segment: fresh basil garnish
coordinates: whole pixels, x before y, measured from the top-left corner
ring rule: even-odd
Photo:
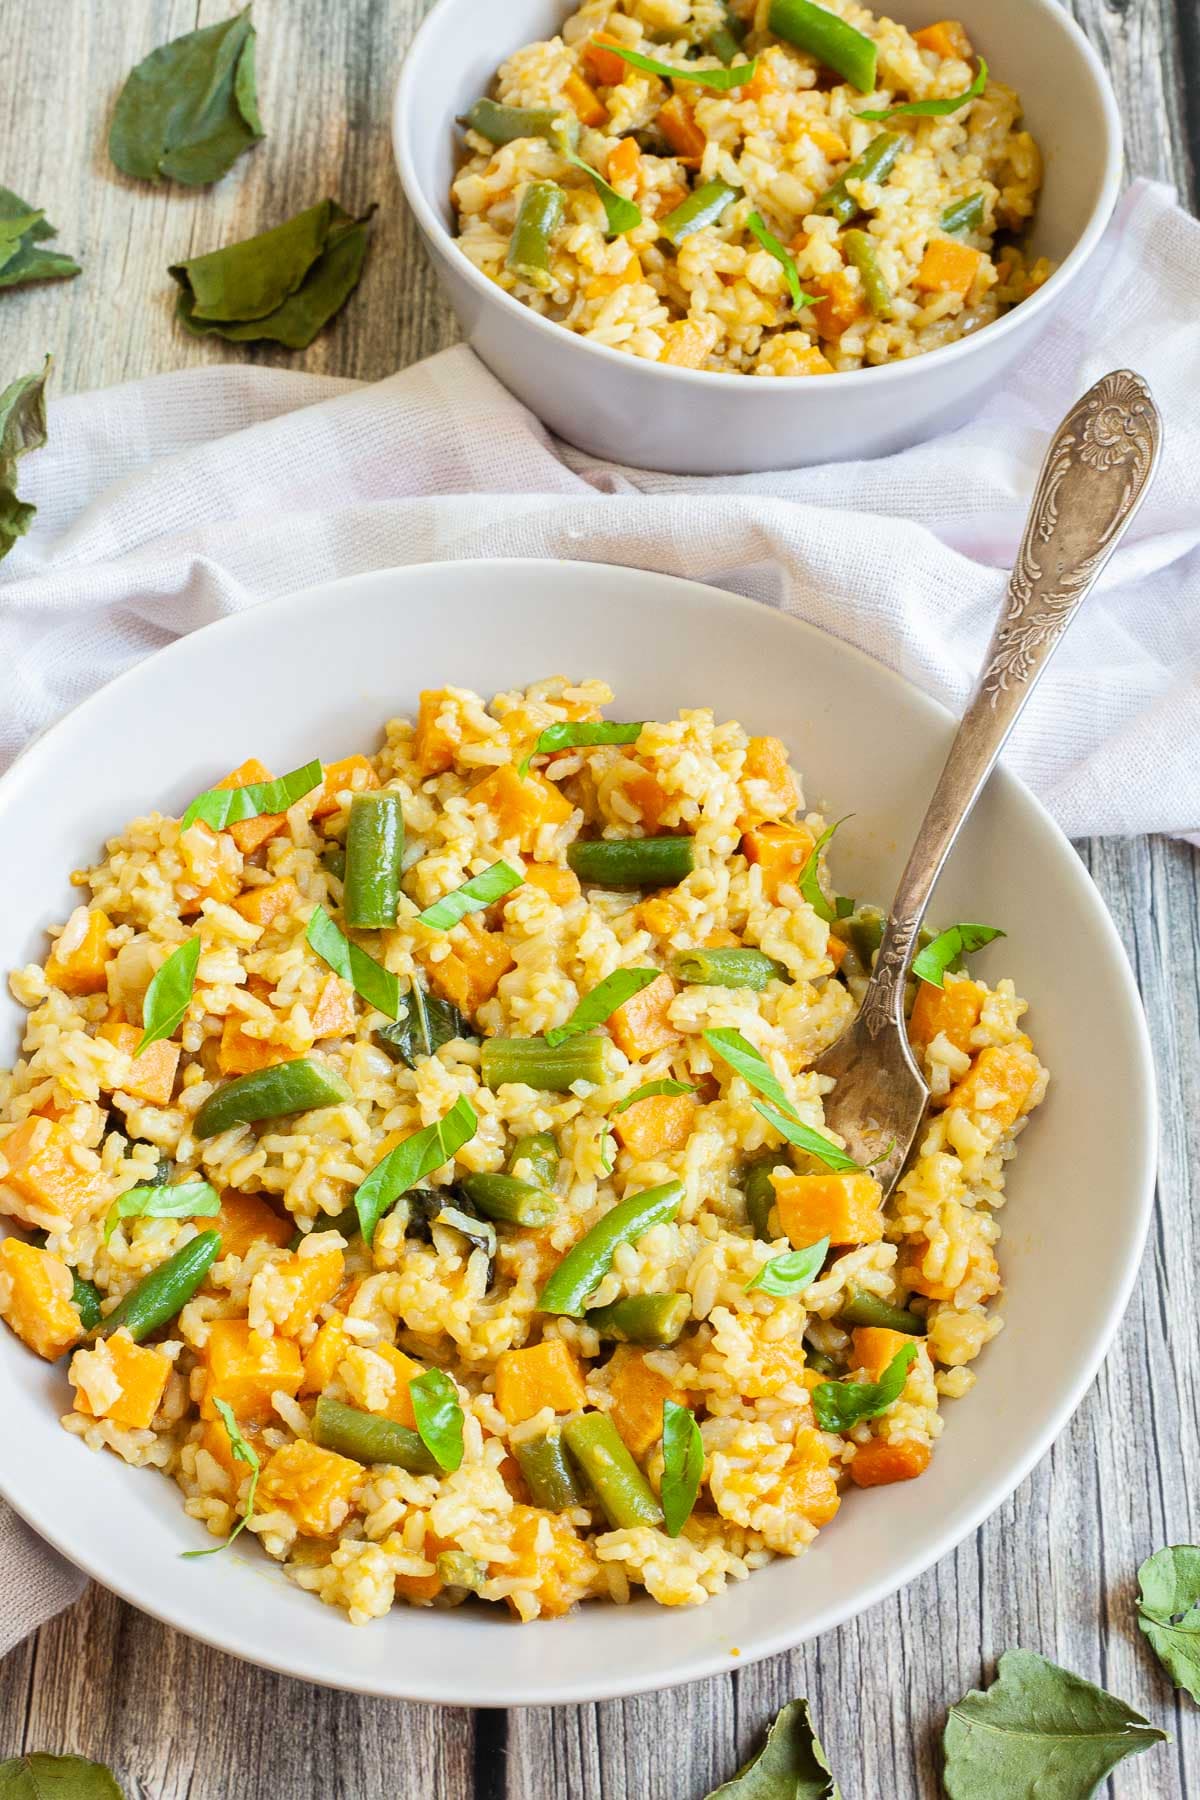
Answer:
[[[700,69],[687,65],[669,65],[605,40],[601,47],[633,67],[666,80],[689,82],[718,91],[726,91],[750,82],[754,77],[757,67],[757,58],[742,64],[714,69]]]
[[[1000,1657],[996,1682],[986,1691],[972,1691],[951,1708],[944,1734],[945,1788],[949,1800],[1000,1800],[1001,1796],[1037,1796],[1039,1800],[1089,1800],[1105,1777],[1125,1758],[1168,1739],[1119,1698],[1032,1652],[1013,1648]]]
[[[826,1237],[807,1247],[778,1255],[766,1262],[746,1284],[746,1291],[758,1289],[774,1297],[791,1297],[804,1292],[820,1272],[829,1248],[830,1239]]]
[[[109,153],[116,166],[133,178],[157,182],[166,178],[191,186],[207,185],[222,177],[238,158],[264,135],[257,102],[255,66],[255,33],[248,6],[232,18],[180,37],[150,53],[129,75],[116,104],[109,135]]]
[[[577,721],[561,721],[550,725],[542,731],[532,749],[520,765],[519,774],[523,777],[527,773],[533,757],[537,755],[552,755],[563,749],[615,744],[622,745],[635,743],[643,728],[643,722]]]
[[[432,1056],[441,1046],[456,1039],[475,1041],[475,1035],[459,1010],[451,1003],[426,992],[414,976],[409,992],[399,996],[395,1023],[375,1030],[374,1039],[394,1061],[402,1061],[410,1068],[415,1068],[419,1058]]]
[[[909,1343],[903,1346],[892,1359],[878,1382],[866,1383],[826,1381],[813,1390],[812,1401],[815,1415],[822,1430],[842,1434],[856,1424],[880,1415],[898,1400],[903,1390],[910,1366],[917,1355],[917,1344]]]
[[[81,1326],[85,1332],[90,1332],[99,1324],[103,1316],[102,1297],[98,1289],[92,1282],[80,1276],[77,1270],[72,1269],[72,1286],[71,1303],[79,1314]]]
[[[902,116],[937,117],[950,115],[980,96],[983,92],[988,78],[988,65],[981,55],[977,73],[968,89],[958,95],[907,102],[880,109],[865,110],[855,116],[875,121],[885,121]]]
[[[835,1172],[861,1172],[862,1165],[823,1134],[799,1121],[790,1109],[786,1114],[764,1101],[753,1103],[756,1111],[791,1144],[811,1155]]]
[[[801,1122],[778,1081],[763,1058],[735,1028],[709,1028],[702,1033],[708,1046],[754,1089],[765,1097],[763,1102],[753,1102],[755,1109],[789,1142],[810,1154],[835,1171],[859,1171],[860,1165],[821,1133]]]
[[[1138,1572],[1139,1586],[1138,1623],[1174,1684],[1200,1703],[1200,1547],[1186,1545],[1163,1548],[1144,1562]]]
[[[818,839],[797,880],[798,889],[824,923],[832,924],[851,915],[854,910],[854,901],[845,896],[838,896],[831,905],[821,888],[819,880],[820,855],[846,818],[842,818],[827,828]]]
[[[319,760],[314,760],[299,768],[272,780],[235,787],[214,789],[203,792],[190,803],[181,820],[181,830],[187,830],[199,819],[216,832],[247,819],[286,812],[291,805],[322,784],[323,770]]]
[[[367,246],[368,226],[374,207],[356,219],[329,198],[264,233],[171,266],[168,272],[181,285],[176,318],[193,335],[217,334],[228,341],[272,340],[292,349],[306,348],[349,298],[359,280]]]
[[[590,179],[603,205],[606,217],[606,235],[613,237],[622,235],[642,223],[642,214],[636,203],[617,192],[597,170],[572,149],[564,145],[558,145],[559,152],[568,163],[584,172]]]
[[[826,1756],[813,1725],[807,1700],[799,1699],[785,1705],[770,1726],[764,1748],[746,1764],[733,1779],[708,1795],[706,1800],[842,1800],[840,1789],[832,1776]]]
[[[523,876],[502,859],[468,880],[417,915],[417,922],[431,929],[442,931],[450,929],[465,917],[490,905],[523,883]]]
[[[400,1196],[422,1179],[444,1165],[475,1135],[478,1125],[476,1114],[465,1096],[461,1095],[443,1118],[419,1130],[399,1144],[375,1166],[355,1191],[354,1200],[365,1242],[370,1245],[376,1225]]]
[[[0,1762],[0,1800],[125,1800],[124,1793],[108,1768],[78,1755],[55,1755],[34,1751]]]
[[[545,1042],[553,1048],[602,1024],[627,1001],[659,978],[662,971],[650,968],[617,969],[605,977],[582,999],[564,1024],[545,1032]]]
[[[117,1197],[107,1213],[104,1223],[104,1239],[107,1244],[121,1220],[138,1217],[167,1218],[208,1217],[218,1216],[220,1209],[219,1195],[206,1180],[169,1184],[138,1185]]]
[[[21,456],[45,446],[47,438],[44,390],[52,360],[47,355],[41,371],[18,378],[0,393],[0,561],[9,553],[18,538],[27,532],[37,509],[32,503],[20,500],[16,492],[17,464]]]
[[[442,1369],[431,1368],[408,1384],[418,1434],[443,1472],[453,1472],[461,1466],[464,1452],[463,1437],[464,1415],[454,1383]]]
[[[242,1435],[233,1411],[226,1401],[216,1398],[213,1403],[228,1433],[233,1458],[250,1467],[251,1474],[244,1511],[224,1542],[209,1549],[183,1552],[184,1559],[195,1559],[214,1554],[230,1546],[254,1516],[256,1494],[260,1470],[260,1460],[256,1451]]]
[[[620,1114],[641,1101],[649,1098],[661,1096],[679,1096],[695,1093],[695,1085],[669,1078],[663,1078],[642,1084],[614,1107],[614,1114]]]
[[[135,1061],[153,1042],[171,1037],[185,1017],[192,998],[196,972],[201,951],[201,941],[198,935],[193,935],[167,957],[150,982],[143,1001],[143,1035],[134,1053]]]
[[[759,244],[782,266],[794,307],[798,311],[818,303],[819,296],[809,295],[803,291],[794,259],[784,246],[767,228],[759,213],[755,210],[747,216],[746,225]]]
[[[0,289],[28,282],[71,278],[80,272],[80,265],[68,255],[38,247],[56,234],[56,229],[46,220],[44,212],[31,207],[10,190],[0,186]]]
[[[350,982],[357,994],[370,1005],[394,1020],[399,1016],[399,979],[358,946],[349,940],[319,904],[309,921],[305,939],[322,960],[341,977]]]
[[[704,1452],[701,1432],[693,1414],[687,1407],[666,1399],[663,1404],[662,1443],[664,1466],[660,1496],[666,1533],[671,1537],[677,1537],[693,1511],[698,1494],[704,1466]]]
[[[914,959],[912,971],[918,978],[934,986],[943,987],[946,972],[956,969],[965,955],[976,951],[995,939],[1006,935],[1001,929],[981,924],[961,923],[948,928],[933,939]]]

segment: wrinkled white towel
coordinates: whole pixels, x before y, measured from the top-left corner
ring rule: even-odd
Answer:
[[[995,620],[1048,434],[1078,395],[1108,370],[1127,365],[1148,379],[1166,419],[1166,451],[1154,491],[1034,698],[1007,757],[1072,834],[1200,831],[1200,392],[1200,230],[1163,187],[1140,182],[1126,195],[1103,246],[1045,335],[968,426],[887,459],[758,476],[694,480],[605,465],[552,439],[464,348],[451,350],[373,386],[237,365],[164,376],[51,403],[49,447],[21,464],[21,491],[40,507],[34,528],[0,567],[1,764],[59,714],[152,649],[224,614],[333,576],[412,562],[497,555],[607,560],[699,578],[778,606],[860,646],[957,710],[963,704]],[[69,1574],[56,1586],[25,1529],[0,1515],[0,1587],[11,1599],[0,1620],[0,1651],[78,1591]],[[637,420],[630,420],[630,460],[637,458]]]

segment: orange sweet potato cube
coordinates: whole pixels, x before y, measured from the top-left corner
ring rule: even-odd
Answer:
[[[203,1220],[200,1228],[216,1229],[221,1237],[221,1257],[235,1255],[242,1259],[255,1244],[263,1243],[285,1249],[294,1234],[294,1222],[279,1215],[262,1195],[225,1188],[220,1195],[220,1209],[217,1217]]]
[[[613,1117],[612,1128],[623,1146],[641,1161],[685,1149],[693,1128],[696,1114],[696,1101],[691,1095],[671,1096],[649,1096]]]
[[[921,265],[914,278],[913,285],[920,290],[929,293],[956,293],[964,299],[973,285],[984,254],[972,247],[947,238],[934,238],[927,245]]]
[[[869,1175],[859,1172],[801,1175],[775,1170],[771,1174],[781,1226],[795,1248],[804,1248],[826,1236],[836,1246],[877,1242],[883,1234],[881,1185]]]
[[[830,934],[826,947],[827,954],[835,971],[840,969],[846,957],[848,946],[845,941]]]
[[[336,1453],[300,1439],[275,1452],[263,1472],[258,1485],[257,1506],[263,1513],[278,1510],[286,1512],[304,1535],[329,1536],[339,1530],[349,1513],[352,1496],[365,1479],[363,1466]]]
[[[203,1422],[198,1445],[214,1459],[235,1484],[239,1485],[249,1472],[249,1465],[234,1456],[231,1439],[223,1420],[219,1417]],[[266,1453],[257,1433],[246,1430],[241,1433],[250,1446],[264,1461]]]
[[[380,1342],[371,1346],[372,1352],[385,1360],[394,1371],[395,1382],[386,1403],[380,1410],[388,1417],[410,1428],[415,1428],[415,1416],[410,1393],[411,1381],[426,1372],[422,1365],[391,1344]]]
[[[560,825],[571,817],[572,806],[556,785],[532,769],[522,778],[513,764],[505,764],[472,786],[467,795],[469,802],[485,805],[498,822],[502,839],[507,842],[516,841],[523,852],[531,852],[538,833],[545,825]]]
[[[631,137],[625,137],[609,152],[607,160],[607,178],[611,184],[633,180],[639,172],[641,157],[640,149],[635,139]]]
[[[691,107],[683,96],[674,93],[656,115],[656,124],[672,150],[679,159],[688,164],[699,164],[707,145],[706,135],[697,124]]]
[[[107,964],[109,960],[108,935],[112,927],[110,918],[99,908],[87,909],[80,907],[72,914],[46,960],[45,973],[49,984],[68,994],[80,996],[102,992],[107,984]]]
[[[866,312],[866,303],[861,291],[853,284],[845,268],[816,276],[812,284],[824,296],[814,310],[818,334],[824,340],[836,340]]]
[[[570,1413],[585,1406],[586,1398],[581,1369],[574,1353],[562,1339],[552,1338],[539,1344],[502,1352],[497,1360],[495,1374],[495,1394],[498,1407],[510,1426],[522,1423],[548,1406],[556,1413]]]
[[[623,81],[628,71],[628,65],[618,56],[614,55],[610,45],[619,44],[620,40],[606,33],[600,32],[585,42],[582,51],[582,57],[590,77],[602,86],[614,86]]]
[[[632,255],[620,271],[602,274],[590,279],[584,290],[585,298],[592,299],[608,297],[622,287],[634,285],[644,280],[644,273],[640,262],[636,255]]]
[[[555,905],[565,906],[578,897],[581,891],[579,880],[570,868],[549,864],[528,864],[525,869],[524,884],[535,887],[544,893]]]
[[[715,346],[720,327],[717,321],[709,316],[695,318],[689,317],[669,322],[658,330],[664,344],[657,360],[668,365],[696,369],[702,368]]]
[[[949,58],[967,61],[974,56],[973,46],[962,23],[956,20],[941,20],[914,32],[914,40],[922,48],[930,51],[945,59]]]
[[[657,830],[670,799],[663,790],[651,770],[639,765],[624,783],[623,792],[625,797],[636,805],[643,822],[651,834]]]
[[[294,911],[303,901],[297,885],[286,877],[269,883],[249,888],[233,902],[233,907],[244,919],[265,929]]]
[[[873,1438],[856,1448],[855,1456],[849,1467],[850,1478],[858,1486],[863,1488],[914,1479],[925,1472],[931,1459],[931,1448],[926,1444],[911,1440],[888,1442],[881,1438]]]
[[[302,1380],[302,1361],[299,1349],[291,1339],[278,1335],[267,1337],[251,1330],[247,1319],[218,1318],[212,1322],[202,1358],[206,1368],[206,1386],[200,1409],[202,1419],[218,1417],[215,1402],[219,1398],[229,1405],[239,1423],[265,1424],[273,1415],[272,1396],[277,1390],[294,1397]]]
[[[89,1350],[78,1351],[67,1374],[77,1391],[73,1409],[82,1414],[105,1418],[126,1430],[148,1429],[158,1409],[172,1369],[171,1361],[157,1350],[136,1345],[127,1331],[121,1328]]]
[[[354,1031],[357,1020],[352,988],[332,972],[322,985],[311,1015],[314,1032],[318,1040],[348,1036]]]
[[[814,1429],[804,1428],[797,1435],[793,1452],[783,1471],[781,1501],[787,1511],[797,1513],[819,1528],[829,1522],[838,1511],[840,1499],[835,1478],[830,1467],[830,1453],[820,1433]]]
[[[290,1308],[282,1319],[277,1320],[277,1330],[287,1337],[296,1337],[315,1319],[319,1310],[337,1294],[344,1277],[344,1256],[339,1248],[308,1254],[295,1253],[273,1268],[271,1280],[273,1298],[282,1299],[286,1292]]]
[[[287,1060],[293,1052],[269,1039],[251,1036],[243,1029],[244,1015],[229,1012],[225,1017],[217,1053],[218,1071],[223,1075],[235,1076],[253,1072]]]
[[[672,1382],[646,1363],[644,1353],[622,1344],[615,1352],[612,1361],[614,1371],[610,1385],[611,1417],[621,1437],[633,1455],[640,1458],[658,1441],[662,1434],[664,1400],[681,1398]]]
[[[242,886],[243,855],[230,833],[214,833],[204,821],[198,820],[180,837],[179,844],[184,867],[183,879],[194,892],[180,899],[180,913],[185,919],[199,913],[206,898],[227,904],[238,895]],[[259,821],[242,822],[252,824]]]
[[[514,958],[502,934],[488,931],[478,915],[472,915],[455,928],[450,953],[436,962],[431,961],[426,965],[431,986],[468,1016],[494,994],[501,978],[514,964]]]
[[[446,690],[424,690],[420,696],[417,726],[414,741],[414,752],[419,766],[424,774],[431,775],[445,772],[453,766],[455,753],[462,740],[461,723]]]
[[[380,784],[379,778],[368,758],[360,754],[355,754],[324,766],[322,789],[311,816],[315,820],[331,815],[348,804],[350,795],[378,788]]]
[[[70,1221],[89,1208],[95,1199],[97,1178],[81,1164],[82,1152],[63,1123],[35,1115],[21,1123],[0,1142],[0,1182],[24,1204],[10,1204],[6,1209],[24,1223],[35,1227]]]
[[[510,1514],[510,1545],[515,1560],[489,1565],[491,1575],[516,1576],[531,1584],[544,1617],[563,1617],[592,1587],[594,1572],[590,1551],[569,1522],[558,1515],[518,1503]],[[543,1546],[548,1532],[550,1543],[548,1551]]]
[[[870,1381],[878,1382],[899,1352],[915,1341],[912,1337],[891,1329],[875,1327],[858,1327],[853,1330],[852,1339],[855,1359]]]
[[[795,811],[799,798],[785,746],[777,737],[759,736],[749,738],[743,765],[742,780],[757,784],[752,791],[753,811],[745,816],[745,822],[739,821],[742,830],[747,831],[763,820],[785,817]]]
[[[587,81],[572,71],[563,84],[564,99],[585,127],[597,128],[607,121],[607,109]]]
[[[348,1343],[342,1314],[334,1314],[323,1322],[304,1358],[301,1394],[320,1394],[330,1384],[345,1353]]]
[[[990,1046],[981,1051],[969,1071],[951,1090],[946,1103],[948,1109],[958,1107],[970,1112],[985,1114],[1005,1128],[1011,1127],[1027,1108],[1041,1071],[1036,1055],[1019,1044],[1001,1046]]]
[[[617,1009],[607,1022],[608,1032],[620,1050],[631,1060],[637,1060],[680,1042],[681,1034],[671,1025],[668,1014],[676,994],[672,979],[664,973]]]
[[[967,1053],[971,1050],[971,1034],[979,1022],[987,991],[981,982],[948,976],[942,989],[925,981],[919,982],[909,1022],[909,1036],[914,1045],[924,1047],[943,1034],[960,1052]]]
[[[95,1036],[114,1045],[131,1059],[127,1073],[109,1087],[107,1082],[100,1083],[110,1091],[119,1091],[156,1106],[170,1105],[182,1046],[164,1038],[151,1043],[138,1057],[134,1055],[143,1034],[138,1028],[123,1023],[113,1022],[99,1025]]]
[[[81,1338],[82,1328],[79,1314],[71,1302],[73,1283],[70,1270],[60,1258],[45,1250],[11,1236],[0,1240],[0,1316],[32,1351],[47,1360],[55,1360]]]
[[[228,827],[229,834],[243,855],[250,855],[268,840],[286,827],[286,815],[281,813],[260,816],[237,822]],[[256,758],[250,758],[215,785],[219,789],[234,789],[272,780],[271,772]]]
[[[780,889],[784,884],[794,885],[812,854],[815,843],[814,835],[807,826],[799,824],[765,823],[745,832],[742,841],[742,849],[748,861],[759,866],[764,894],[771,901],[777,900]]]

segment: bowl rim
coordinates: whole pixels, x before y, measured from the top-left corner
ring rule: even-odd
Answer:
[[[1032,329],[1041,315],[1052,309],[1095,250],[1112,216],[1121,187],[1123,163],[1123,128],[1114,90],[1098,52],[1070,13],[1053,0],[1028,0],[1029,4],[1056,23],[1071,42],[1097,94],[1106,124],[1104,170],[1099,196],[1081,234],[1050,277],[1032,295],[980,330],[915,357],[832,374],[844,390],[867,381],[875,389],[886,379],[899,382],[921,367],[946,367],[971,355],[981,339],[998,348],[1001,337],[1023,327]],[[435,0],[402,57],[391,108],[391,135],[401,188],[432,250],[455,259],[456,270],[481,299],[500,306],[510,319],[531,322],[534,329],[572,343],[580,352],[595,358],[598,379],[607,363],[626,368],[640,363],[660,379],[688,386],[744,388],[746,379],[742,372],[694,370],[637,358],[566,329],[529,307],[485,276],[460,250],[418,178],[405,124],[425,49],[442,17],[467,0]],[[794,393],[811,387],[812,377],[776,376],[770,387]]]
[[[1077,866],[1079,904],[1088,910],[1110,953],[1114,991],[1123,1002],[1136,1083],[1130,1111],[1141,1123],[1136,1191],[1130,1194],[1131,1248],[1087,1357],[1081,1361],[1050,1418],[994,1485],[955,1523],[952,1536],[903,1558],[862,1592],[829,1605],[817,1616],[798,1616],[766,1626],[731,1666],[727,1649],[718,1646],[684,1653],[660,1680],[606,1668],[582,1691],[577,1679],[549,1675],[537,1692],[503,1687],[484,1698],[426,1688],[415,1662],[391,1680],[343,1674],[305,1652],[289,1662],[283,1652],[265,1655],[221,1631],[195,1623],[180,1608],[104,1568],[99,1541],[71,1520],[70,1528],[51,1528],[14,1494],[0,1457],[0,1494],[37,1534],[92,1579],[138,1610],[212,1648],[279,1674],[344,1691],[439,1705],[518,1708],[556,1704],[580,1704],[660,1691],[748,1666],[836,1630],[900,1590],[950,1554],[1002,1506],[1058,1439],[1091,1387],[1125,1314],[1142,1262],[1154,1203],[1158,1156],[1158,1099],[1149,1032],[1132,968],[1107,907],[1066,835],[1024,782],[1001,764],[989,778],[1028,806],[1066,860]],[[413,580],[462,565],[452,560],[360,572],[277,596],[198,628],[136,663],[69,710],[30,743],[0,779],[0,833],[4,829],[8,800],[20,788],[43,779],[44,766],[53,762],[60,730],[108,704],[111,694],[135,686],[148,664],[187,659],[195,638],[219,633],[235,651],[239,636],[255,630],[260,615],[347,598],[389,576]],[[603,569],[610,580],[647,577],[690,590],[692,607],[762,617],[762,603],[721,588],[652,570],[571,559],[554,563],[555,573]],[[834,640],[849,663],[863,665],[949,737],[956,720],[951,711],[897,672],[843,639]],[[495,578],[544,569],[545,560],[535,558],[470,558]],[[826,640],[832,635],[777,608],[766,609],[798,636]]]

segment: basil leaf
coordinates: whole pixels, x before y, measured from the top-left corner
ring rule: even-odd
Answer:
[[[417,915],[417,921],[431,929],[442,931],[450,929],[468,915],[485,908],[523,883],[523,876],[502,859],[468,880]]]
[[[322,907],[317,905],[306,930],[306,940],[324,962],[340,976],[351,983],[357,993],[370,1005],[394,1020],[398,1017],[400,1004],[398,978],[346,937]]]
[[[800,1122],[790,1110],[786,1115],[765,1102],[752,1102],[757,1111],[791,1144],[811,1155],[835,1172],[861,1172],[861,1165],[822,1133]]]
[[[755,211],[748,215],[746,222],[748,228],[759,243],[782,266],[794,307],[798,312],[806,307],[818,304],[819,296],[811,296],[803,291],[794,259],[786,248],[767,228],[759,213]]]
[[[370,1244],[377,1223],[401,1195],[425,1177],[448,1162],[476,1134],[478,1119],[468,1100],[460,1095],[446,1115],[403,1141],[376,1165],[355,1191],[354,1201],[365,1243]]]
[[[0,186],[0,288],[12,287],[25,282],[70,278],[80,272],[80,265],[67,255],[37,248],[44,240],[56,235],[56,229],[46,221],[44,213],[30,207],[10,190]]]
[[[776,1297],[790,1297],[800,1294],[810,1286],[820,1271],[828,1252],[830,1240],[826,1237],[809,1246],[779,1255],[766,1262],[746,1284],[746,1291],[757,1289]]]
[[[967,90],[956,96],[922,100],[898,104],[884,109],[865,110],[855,116],[874,121],[884,121],[903,116],[937,117],[950,115],[980,96],[983,92],[988,78],[988,65],[981,55],[977,74]]]
[[[124,1792],[106,1767],[78,1755],[55,1755],[34,1752],[18,1756],[0,1763],[0,1800],[125,1800]]]
[[[129,75],[116,104],[108,140],[109,155],[117,167],[132,178],[157,182],[165,177],[190,186],[208,185],[223,176],[238,158],[264,135],[257,105],[255,74],[255,34],[249,8],[218,24],[188,33],[151,52]]]
[[[797,880],[798,889],[823,922],[831,924],[849,916],[854,911],[854,901],[839,895],[832,904],[826,899],[819,882],[819,866],[821,852],[832,839],[841,824],[846,822],[847,815],[826,829],[818,839]]]
[[[211,1217],[218,1215],[220,1210],[219,1196],[207,1181],[198,1180],[171,1185],[138,1185],[117,1197],[107,1213],[104,1223],[104,1240],[107,1244],[121,1219],[137,1217],[168,1218]]]
[[[813,1390],[812,1399],[814,1413],[823,1431],[843,1433],[858,1423],[880,1415],[898,1400],[904,1388],[909,1368],[917,1354],[917,1344],[909,1342],[896,1353],[878,1382],[862,1383],[826,1381]]]
[[[660,1096],[679,1096],[696,1092],[695,1085],[669,1078],[664,1078],[646,1083],[640,1086],[618,1104],[614,1109],[614,1114],[621,1114],[644,1099]]]
[[[192,998],[196,972],[201,950],[201,941],[198,935],[193,935],[168,956],[152,978],[145,995],[143,1005],[143,1035],[134,1053],[135,1061],[152,1043],[172,1036],[185,1017]]]
[[[694,1415],[687,1407],[667,1399],[663,1403],[662,1443],[664,1466],[660,1496],[666,1533],[673,1538],[679,1536],[696,1503],[704,1466],[704,1453],[702,1437]]]
[[[843,1800],[810,1717],[808,1701],[799,1699],[784,1705],[769,1729],[765,1746],[732,1780],[710,1794],[706,1800]]]
[[[451,1003],[426,992],[414,976],[409,993],[399,997],[395,1023],[375,1030],[374,1038],[393,1061],[402,1061],[410,1068],[416,1068],[418,1058],[431,1056],[443,1045],[456,1039],[475,1041],[475,1035],[457,1008]]]
[[[986,1691],[972,1691],[951,1708],[944,1736],[946,1793],[950,1800],[1021,1800],[1036,1794],[1039,1800],[1086,1800],[1120,1761],[1168,1738],[1115,1696],[1032,1652],[1016,1648],[1001,1655],[996,1682]]]
[[[171,266],[168,271],[181,287],[176,319],[193,335],[215,334],[234,342],[268,339],[293,349],[306,348],[346,302],[360,278],[367,245],[367,228],[375,206],[356,219],[330,198],[262,234]]]
[[[90,1332],[99,1324],[103,1315],[101,1294],[93,1283],[80,1276],[77,1270],[72,1269],[72,1286],[71,1303],[79,1314],[81,1326],[85,1332]]]
[[[964,923],[952,926],[935,937],[914,959],[911,970],[918,978],[934,986],[943,987],[945,973],[959,966],[964,955],[975,952],[994,939],[1007,935],[1001,930],[987,925]]]
[[[228,825],[261,816],[282,813],[324,781],[320,760],[314,760],[299,768],[272,780],[233,788],[206,790],[190,803],[181,820],[181,830],[187,830],[199,819],[216,831],[225,829]]]
[[[233,1458],[247,1465],[252,1471],[246,1499],[245,1510],[223,1543],[204,1550],[197,1550],[181,1553],[185,1559],[196,1559],[217,1553],[230,1545],[254,1516],[256,1493],[260,1471],[260,1460],[256,1451],[241,1434],[235,1415],[227,1402],[218,1398],[213,1403],[228,1433]]]
[[[1139,1586],[1138,1623],[1172,1681],[1200,1704],[1200,1547],[1184,1545],[1162,1549],[1145,1561],[1138,1572]]]
[[[528,756],[523,760],[518,772],[524,778],[535,755],[551,755],[565,748],[584,747],[609,744],[631,744],[636,742],[643,728],[643,722],[624,723],[605,721],[562,721],[551,725],[542,731]]]
[[[642,214],[636,203],[618,193],[599,172],[570,148],[560,144],[559,151],[565,160],[588,175],[603,204],[607,223],[606,234],[611,237],[621,235],[635,228],[642,220]]]
[[[669,65],[605,40],[601,47],[633,67],[666,80],[689,82],[718,91],[726,91],[750,82],[756,73],[757,58],[736,66],[702,70],[686,65]]]
[[[830,1168],[839,1171],[858,1171],[861,1166],[820,1132],[800,1122],[782,1087],[759,1052],[734,1028],[709,1028],[702,1034],[709,1047],[769,1103],[753,1102],[756,1110],[791,1143],[817,1158]]]
[[[0,561],[6,556],[18,538],[27,532],[36,513],[36,506],[19,499],[16,492],[17,464],[20,457],[45,445],[47,438],[44,390],[52,360],[47,355],[41,371],[18,378],[0,393]]]
[[[442,1470],[451,1473],[460,1467],[463,1457],[463,1435],[464,1415],[454,1383],[441,1369],[431,1368],[408,1384],[418,1434]]]
[[[555,1048],[567,1040],[602,1024],[627,1001],[659,978],[662,971],[650,968],[617,969],[604,978],[582,999],[562,1026],[545,1031],[545,1042]]]

